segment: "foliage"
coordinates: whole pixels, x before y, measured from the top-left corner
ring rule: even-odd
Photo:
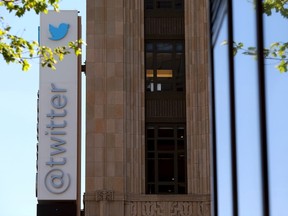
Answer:
[[[273,10],[275,10],[275,12],[280,13],[283,17],[288,18],[288,8],[285,7],[288,2],[288,0],[264,0],[263,3],[263,9],[265,14],[269,16],[272,14]]]
[[[288,42],[284,43],[279,42],[275,42],[270,45],[270,47],[264,49],[264,58],[266,59],[278,61],[278,63],[275,67],[282,73],[288,71],[288,58],[287,60],[288,52]],[[242,54],[252,56],[256,58],[257,54],[257,48],[255,47],[247,47],[245,48],[243,43],[242,42],[236,43],[238,42],[233,42],[233,53],[234,57],[239,51],[242,51]],[[223,41],[221,45],[227,45],[227,41]]]
[[[276,68],[278,70],[282,73],[288,71],[288,42],[275,42],[270,45],[270,46],[265,48],[263,54],[265,59],[267,59],[277,61]],[[284,17],[282,18],[288,19],[288,0],[264,0],[263,3],[263,13],[269,16],[273,14],[273,12],[279,13]],[[252,56],[256,59],[257,53],[257,48],[255,47],[245,47],[243,43],[244,42],[233,42],[233,51],[234,57],[239,51],[240,53],[241,50],[242,54]],[[223,41],[221,45],[227,45],[227,40]]]
[[[85,43],[81,40],[67,43],[67,46],[59,47],[52,49],[48,47],[39,45],[37,41],[28,41],[25,39],[16,35],[10,33],[12,27],[4,23],[4,17],[0,17],[0,24],[3,24],[0,27],[0,53],[6,62],[7,63],[18,63],[22,66],[22,70],[25,71],[29,70],[30,66],[29,59],[37,58],[41,57],[41,64],[44,68],[46,66],[50,68],[55,69],[55,65],[58,61],[62,61],[65,55],[69,54],[72,50],[77,55],[81,54],[81,50],[80,46]],[[42,13],[48,13],[48,7],[52,6],[55,11],[58,11],[59,7],[59,0],[0,0],[0,8],[3,7],[11,13],[14,13],[16,17],[21,17],[28,11],[33,11],[37,14]]]

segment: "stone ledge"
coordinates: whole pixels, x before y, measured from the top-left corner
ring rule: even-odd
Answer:
[[[190,194],[172,195],[162,195],[154,194],[156,195],[146,194],[139,194],[141,195],[135,194],[131,194],[127,195],[125,200],[130,201],[160,201],[158,202],[165,201],[180,201],[182,202],[187,201],[206,202],[210,202],[211,200],[211,195],[209,194]]]
[[[98,191],[90,192],[86,192],[84,195],[84,201],[116,201],[137,202],[144,202],[148,201],[155,202],[211,202],[211,195],[209,194],[193,194],[171,195],[164,195],[152,194],[154,195],[148,194],[126,194],[126,197],[122,194],[116,193],[114,191],[110,190],[96,190]]]

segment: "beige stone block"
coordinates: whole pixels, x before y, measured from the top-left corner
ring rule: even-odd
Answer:
[[[119,133],[122,134],[124,130],[124,126],[123,121],[120,117],[119,119],[116,119],[115,122],[115,132],[119,134]]]
[[[94,57],[93,55],[94,61],[92,62],[98,63],[102,63],[106,61],[105,57],[105,53],[104,50],[100,49],[94,49]],[[97,72],[96,69],[95,72]],[[104,70],[103,72],[105,72]]]
[[[115,5],[117,1],[115,0],[106,0],[106,7],[109,8],[115,8]],[[120,1],[122,0],[118,0]]]
[[[105,85],[105,79],[101,77],[97,77],[99,78],[95,79],[94,83],[95,87],[95,91],[104,91],[106,86]]]
[[[95,175],[95,163],[93,162],[86,162],[86,176],[89,177],[94,177]]]
[[[116,28],[115,29],[116,23],[113,21],[108,21],[106,24],[106,32],[107,36],[115,36]]]
[[[87,103],[86,106],[86,115],[89,116],[93,116],[94,114],[94,105],[91,103]]]
[[[123,162],[116,162],[115,165],[115,175],[116,177],[120,177],[123,176],[124,169],[123,168]],[[118,152],[117,154],[119,154]]]
[[[123,162],[123,148],[115,148],[114,151],[114,161],[118,163],[119,162]]]
[[[123,134],[115,134],[115,147],[123,147],[124,139]]]
[[[89,191],[94,191],[95,189],[95,178],[93,177],[88,177],[86,173],[85,184],[86,192]]]
[[[115,133],[111,133],[107,132],[106,137],[106,146],[109,148],[114,148],[116,145],[116,137]]]
[[[124,59],[123,50],[119,49],[116,49],[115,52],[115,62],[118,63],[124,62]]]
[[[111,78],[113,77],[107,79],[107,90],[110,91],[123,91],[123,79],[121,78],[115,77]]]
[[[95,7],[100,7],[101,8],[105,6],[105,4],[106,0],[95,0],[97,1],[93,0],[88,0],[91,1],[95,2],[94,5],[95,3]]]
[[[117,33],[117,23],[116,26],[116,35],[114,39],[115,43],[114,41],[114,47],[115,49],[119,49],[122,50],[123,54],[124,52],[124,41],[122,36],[119,36],[120,33]]]
[[[94,190],[100,190],[104,188],[104,182],[105,182],[103,177],[95,177],[94,180]]]
[[[105,101],[105,96],[103,91],[95,91],[95,105],[103,105]]]
[[[94,121],[95,126],[94,129],[95,127],[95,132],[98,133],[105,133],[106,129],[106,121],[104,119],[100,118],[96,118]]]
[[[115,73],[116,77],[123,77],[124,69],[124,65],[121,61],[121,63],[115,63]]]
[[[86,55],[86,61],[89,62],[94,62],[95,60],[95,58],[94,49],[92,49],[88,48],[87,50],[86,48],[86,53],[87,57]]]
[[[123,104],[124,96],[123,97],[123,92],[115,91],[111,91],[107,93],[107,104]]]
[[[104,164],[100,162],[94,163],[96,162],[87,162],[88,166],[86,166],[86,176],[89,177],[94,177],[98,176],[99,177],[103,176],[104,172],[103,165]]]
[[[116,169],[115,164],[114,162],[107,162],[106,165],[106,172],[108,177],[114,177],[115,175],[115,167]]]
[[[94,108],[94,112],[96,117],[99,118],[104,118],[105,116],[104,115],[104,111],[105,107],[102,105],[95,105]]]
[[[88,36],[90,36],[94,37],[95,31],[95,23],[94,19],[90,18],[92,19],[88,19],[87,17],[86,28],[87,28],[86,33],[87,42],[91,40],[88,39]],[[88,16],[88,13],[87,14]]]
[[[94,146],[97,148],[104,148],[105,144],[105,137],[103,133],[98,133],[93,135],[94,137],[94,144],[95,142]]]
[[[106,66],[107,68],[106,73],[108,78],[115,77],[115,69],[116,71],[115,67],[115,63],[107,63]]]
[[[106,52],[106,61],[109,63],[114,63],[115,61],[115,50],[113,49],[107,49]]]
[[[94,162],[95,158],[94,155],[95,151],[94,153],[94,148],[90,147],[88,151],[86,151],[86,162],[92,162],[90,163]]]
[[[121,105],[114,104],[116,105],[107,105],[107,115],[111,118],[116,119],[123,118],[123,105],[119,104]]]
[[[102,162],[93,162],[95,163],[94,166],[95,167],[94,170],[94,176],[97,177],[103,177],[104,175],[104,163]]]
[[[94,154],[94,162],[103,162],[104,160],[104,155],[105,149],[103,148],[94,148],[94,151],[92,151]]]
[[[115,33],[116,35],[120,35],[123,36],[124,34],[124,23],[120,21],[123,20],[123,16],[122,18],[123,14],[121,12],[117,12],[116,17],[117,17],[117,21],[115,27]],[[122,39],[123,41],[123,38]]]
[[[101,7],[95,7],[94,10],[94,16],[95,22],[99,23],[101,22],[105,22],[106,17],[105,16],[105,8]]]
[[[115,162],[115,149],[113,148],[107,148],[106,156],[107,154],[106,158],[107,162]]]
[[[94,49],[95,45],[95,38],[94,34],[92,35],[93,34],[87,35],[86,41],[87,39],[87,45],[89,48],[90,49]]]
[[[107,39],[107,44],[106,48],[109,49],[113,50],[114,48],[115,50],[115,38],[117,38],[113,35],[114,36],[107,36],[106,41]]]
[[[116,193],[122,193],[124,188],[123,179],[123,177],[114,177],[112,178],[108,178],[108,182],[111,189],[112,188],[115,192]]]
[[[105,39],[104,35],[100,34],[99,35],[95,35],[94,37],[95,39],[94,43],[94,47],[97,49],[104,49],[106,45],[105,41],[107,40]],[[99,50],[96,51],[99,52]]]
[[[113,119],[108,119],[107,122],[107,133],[115,133],[115,120]]]
[[[94,119],[92,118],[90,119],[86,119],[86,133],[91,133],[95,132],[95,128],[96,128]]]
[[[94,138],[95,134],[93,133],[86,133],[86,151],[89,151],[87,150],[94,147],[94,140],[95,142]]]

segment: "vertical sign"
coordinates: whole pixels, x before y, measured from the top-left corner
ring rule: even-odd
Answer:
[[[38,200],[77,200],[77,163],[78,127],[78,58],[74,53],[72,49],[71,54],[65,56],[64,61],[59,61],[56,65],[56,72],[48,68],[44,68],[40,67],[39,108],[39,136],[38,157],[37,194]],[[78,11],[62,11],[58,12],[50,11],[48,14],[41,14],[40,19],[40,44],[52,48],[67,45],[69,41],[74,41],[78,39]]]

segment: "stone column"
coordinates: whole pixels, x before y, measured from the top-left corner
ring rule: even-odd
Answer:
[[[86,63],[87,93],[86,124],[86,177],[85,214],[91,216],[119,216],[124,215],[124,157],[123,159],[124,146],[124,87],[124,15],[123,0],[87,0],[87,59]]]
[[[203,195],[210,194],[210,157],[209,134],[209,124],[208,83],[208,19],[208,11],[207,1],[199,0],[189,1],[191,0],[185,0],[185,28],[186,72],[186,90],[187,131],[187,142],[188,180],[188,193]]]

